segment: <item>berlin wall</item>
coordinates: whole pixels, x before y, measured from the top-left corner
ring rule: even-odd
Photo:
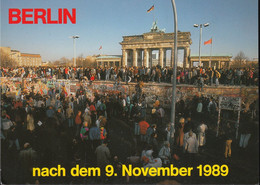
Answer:
[[[254,101],[258,99],[258,87],[234,86],[206,86],[203,88],[203,92],[199,92],[197,86],[185,85],[177,85],[176,96],[177,96],[176,101],[178,101],[182,99],[185,100],[188,98],[193,98],[193,96],[197,96],[212,97],[217,100],[219,96],[241,97],[242,103],[247,110],[250,104],[254,102]],[[142,87],[142,91],[146,96],[146,100],[150,108],[154,102],[157,97],[164,107],[170,108],[171,104],[172,94],[172,85],[163,83],[163,84],[144,83],[144,86]],[[120,92],[123,94],[131,94],[135,92],[135,87],[136,83],[130,83],[127,85],[124,83],[120,85],[116,86],[114,84],[107,82],[93,82],[93,91],[100,93]]]
[[[33,89],[35,93],[39,92],[43,95],[47,95],[48,88],[64,89],[68,94],[72,94],[76,93],[76,90],[83,86],[86,91],[87,97],[92,99],[95,93],[102,94],[104,95],[113,93],[114,94],[120,93],[125,95],[128,94],[132,95],[135,91],[136,83],[131,83],[127,84],[123,83],[117,84],[111,81],[95,81],[91,84],[88,82],[80,82],[76,80],[62,80],[34,79],[35,80],[16,78],[9,79],[5,78],[1,78],[1,84],[2,92],[9,88],[9,93],[13,96],[19,95],[22,87],[24,93],[29,93]],[[203,88],[203,92],[199,92],[197,86],[187,85],[177,85],[176,98],[177,102],[182,99],[185,100],[188,98],[192,98],[196,96],[212,97],[217,100],[219,96],[241,97],[243,108],[248,109],[250,104],[259,98],[258,91],[259,91],[257,86],[214,86],[206,86]],[[154,102],[157,97],[160,101],[162,106],[166,108],[170,108],[171,104],[172,94],[172,85],[164,83],[144,83],[144,86],[142,87],[142,91],[145,95],[149,108]]]

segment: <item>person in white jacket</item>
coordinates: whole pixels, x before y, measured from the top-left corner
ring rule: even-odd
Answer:
[[[195,156],[198,152],[198,142],[196,138],[193,134],[194,134],[191,130],[189,133],[189,136],[184,144],[184,148],[185,152],[187,155],[187,162],[188,162],[190,166],[191,164],[189,163],[193,163],[195,160]]]
[[[185,150],[186,144],[186,143],[189,137],[190,137],[190,133],[192,136],[191,137],[195,139],[196,140],[197,140],[197,136],[196,135],[192,130],[191,128],[189,131],[184,134],[183,141],[183,152],[185,153],[186,148]]]
[[[192,135],[192,132],[189,133],[189,137],[186,141],[185,146],[185,151],[188,153],[198,153],[198,142],[196,138],[192,137],[193,133]]]
[[[206,132],[208,129],[207,125],[202,121],[202,123],[198,126],[197,131],[198,129],[198,138],[199,148],[200,146],[202,153],[204,149],[202,148],[205,146],[206,142]]]

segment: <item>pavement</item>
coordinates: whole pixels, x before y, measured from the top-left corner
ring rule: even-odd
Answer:
[[[225,177],[220,176],[216,177],[213,176],[207,177],[204,176],[200,177],[195,172],[192,177],[169,177],[155,178],[149,183],[158,183],[165,180],[174,180],[180,183],[189,184],[253,184],[257,184],[259,181],[259,166],[258,168],[259,159],[258,155],[259,153],[258,148],[253,149],[251,148],[255,146],[248,146],[248,148],[243,150],[239,148],[236,139],[232,144],[232,157],[227,159],[224,158],[224,140],[220,138],[216,138],[216,132],[210,129],[207,133],[207,142],[204,151],[196,156],[194,161],[191,163],[187,163],[185,156],[182,154],[181,149],[176,148],[175,151],[180,157],[180,161],[174,165],[181,167],[182,166],[193,166],[195,170],[200,164],[204,165],[208,164],[212,166],[216,164],[221,165],[226,164],[229,168],[229,174]],[[111,131],[109,135],[111,140],[110,145],[111,153],[118,155],[119,159],[124,159],[129,156],[131,151],[131,147],[135,147],[135,143],[133,133],[133,127],[127,123],[117,118],[113,118],[109,121],[111,122],[110,129]],[[141,182],[137,180],[138,183],[142,183]]]
[[[180,160],[173,164],[178,167],[186,166],[187,167],[193,166],[195,168],[201,164],[204,165],[208,164],[212,166],[215,164],[221,165],[226,164],[229,168],[229,174],[225,177],[220,176],[216,177],[212,176],[207,177],[205,176],[199,177],[196,169],[191,177],[160,177],[148,178],[140,177],[130,179],[131,184],[152,184],[163,183],[198,184],[258,184],[259,180],[259,148],[258,144],[251,143],[245,150],[238,148],[238,143],[235,139],[232,144],[232,157],[227,159],[224,158],[224,140],[221,138],[216,138],[216,134],[212,126],[206,134],[207,140],[204,152],[198,154],[192,161],[188,162],[186,156],[181,153],[182,149],[175,147],[174,151],[180,158]],[[124,164],[126,163],[126,158],[130,156],[134,152],[136,148],[142,149],[142,145],[139,145],[134,135],[133,126],[132,122],[128,122],[119,116],[115,116],[108,120],[107,126],[108,126],[109,147],[112,156],[117,155],[120,161]],[[51,177],[49,178],[44,178],[40,179],[40,184],[100,184],[104,183],[119,184],[126,184],[126,177],[111,178],[106,181],[102,181],[102,179],[96,178],[73,178],[69,177],[65,178],[57,178]],[[1,155],[2,171],[1,175],[2,179],[5,179],[8,184],[17,184],[18,168],[18,156],[10,151],[2,151]],[[86,165],[83,160],[81,163],[82,167]],[[169,117],[168,112],[167,110],[165,115]]]

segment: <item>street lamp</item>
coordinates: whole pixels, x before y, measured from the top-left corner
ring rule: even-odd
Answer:
[[[175,0],[172,0],[172,5],[174,17],[174,49],[174,53],[173,68],[173,76],[172,97],[171,114],[171,135],[172,141],[173,143],[175,128],[175,112],[176,94],[176,77],[177,59],[177,33],[178,35],[177,26],[177,13],[176,9]]]
[[[201,67],[201,59],[200,61],[201,55],[201,49],[202,35],[202,26],[206,27],[209,26],[209,23],[204,23],[206,24],[194,24],[193,26],[197,28],[200,27],[200,31],[199,46],[199,67]]]
[[[79,36],[77,35],[69,37],[73,39],[73,49],[74,53],[73,60],[73,66],[76,67],[76,45],[75,47],[76,43],[75,39],[79,38]]]

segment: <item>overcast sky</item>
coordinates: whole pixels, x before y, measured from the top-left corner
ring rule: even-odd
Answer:
[[[51,60],[52,61],[62,57],[73,58],[73,43],[69,36],[76,35],[81,37],[76,41],[77,55],[83,54],[85,56],[96,54],[121,54],[121,46],[122,36],[135,35],[139,35],[150,31],[154,17],[157,21],[157,25],[161,29],[165,28],[167,33],[173,31],[173,16],[171,0],[70,0],[1,0],[1,46],[7,46],[25,53],[34,53],[41,54],[43,61]],[[243,51],[250,59],[258,58],[258,0],[175,0],[177,9],[178,19],[178,30],[191,33],[192,44],[191,47],[191,55],[198,55],[199,37],[199,29],[194,27],[193,24],[211,23],[209,27],[203,28],[202,38],[202,42],[206,41],[213,37],[212,55],[231,55],[235,56],[239,51]],[[51,8],[53,19],[57,18],[57,12],[58,8],[66,8],[70,10],[76,7],[76,24],[59,24],[55,25],[41,24],[8,24],[8,8]],[[202,45],[201,55],[210,55],[210,45]],[[146,11],[154,4],[155,9],[149,13]],[[99,50],[101,44],[103,49]]]

